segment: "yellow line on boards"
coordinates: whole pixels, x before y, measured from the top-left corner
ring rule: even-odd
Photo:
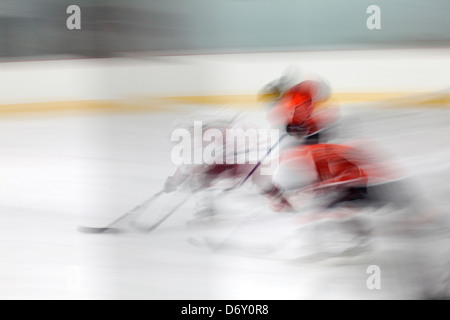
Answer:
[[[338,93],[334,93],[331,100],[341,103],[374,102],[381,101],[385,102],[408,103],[414,102],[418,103],[439,104],[450,103],[450,94],[437,94],[410,92],[340,92]],[[247,104],[254,105],[268,100],[272,97],[269,95],[262,96],[250,95],[211,95],[207,96],[188,96],[168,97],[162,98],[175,103],[208,104],[239,104],[243,105]]]
[[[125,100],[106,100],[98,101],[94,100],[80,101],[38,102],[34,103],[8,104],[0,105],[0,113],[23,113],[59,111],[65,111],[88,112],[92,111],[109,112],[158,111],[169,111],[171,106],[182,104],[217,105],[237,105],[240,107],[256,107],[263,102],[255,95],[209,95],[207,96],[186,96],[164,97],[144,97]],[[394,107],[422,106],[431,107],[446,107],[450,106],[450,93],[424,93],[402,92],[342,92],[333,94],[332,100],[341,104],[349,103],[378,102]]]
[[[105,112],[151,111],[164,111],[168,109],[164,106],[171,103],[163,102],[158,102],[153,99],[146,101],[145,99],[136,101],[132,100],[126,101],[115,100],[107,101],[109,100],[99,101],[67,101],[45,102],[14,104],[8,104],[0,105],[0,113],[26,113],[63,111],[72,112],[98,112],[96,111]]]

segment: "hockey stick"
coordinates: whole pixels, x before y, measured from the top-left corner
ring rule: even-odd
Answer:
[[[119,217],[106,226],[104,227],[92,227],[80,226],[78,227],[78,231],[84,233],[93,233],[97,234],[100,233],[113,232],[117,232],[117,229],[113,227],[115,226],[126,218],[132,215],[141,209],[146,207],[155,199],[159,196],[165,192],[161,190],[142,203],[132,209]]]
[[[253,174],[259,167],[265,159],[278,145],[288,134],[284,133],[278,140],[267,152],[264,156],[256,165],[246,177],[238,184],[234,186],[224,190],[223,192],[225,192],[241,187]],[[134,222],[134,227],[139,230],[143,232],[147,232],[148,233],[154,230],[160,225],[175,212],[181,206],[189,199],[189,197],[185,198],[185,199],[172,209],[159,220],[155,223],[148,227],[143,227],[139,226]]]
[[[223,192],[227,192],[241,187],[253,174],[260,166],[267,156],[269,156],[272,151],[276,148],[285,137],[289,135],[286,131],[271,148],[270,147],[266,154],[263,157],[250,172],[241,182],[234,186],[224,190]],[[247,221],[255,216],[255,214],[252,214],[241,221],[223,240],[211,248],[213,252],[219,251],[225,244]]]
[[[167,213],[159,220],[155,223],[148,227],[139,226],[134,222],[134,227],[140,231],[149,233],[156,229],[159,226],[167,219],[173,214],[175,213],[177,209],[185,203],[190,197],[187,197]],[[284,133],[278,140],[267,152],[264,156],[256,165],[246,177],[238,184],[228,189],[224,190],[224,192],[229,191],[242,186],[253,174],[260,166],[267,156],[269,156],[273,149],[275,149],[278,145],[288,134]]]
[[[162,217],[156,222],[149,226],[145,227],[137,225],[135,221],[132,224],[134,228],[142,232],[149,233],[156,229],[159,226],[173,214],[176,212],[179,207],[180,207],[189,200],[190,196],[189,194],[186,198],[185,198],[178,204]]]
[[[241,187],[253,174],[261,165],[265,159],[269,156],[273,149],[275,149],[279,144],[288,134],[289,133],[284,133],[273,146],[271,146],[267,152],[263,157],[264,158],[260,159],[253,169],[250,172],[241,182],[234,186],[224,190],[224,192],[227,192]]]

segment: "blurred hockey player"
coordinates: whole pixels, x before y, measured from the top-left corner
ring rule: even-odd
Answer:
[[[182,186],[189,192],[193,192],[196,212],[195,213],[196,218],[201,218],[215,215],[214,202],[215,196],[220,192],[238,183],[239,179],[244,177],[250,172],[254,165],[242,164],[214,164],[212,165],[181,165],[172,176],[168,177],[165,182],[164,191],[168,193],[175,191]]]
[[[382,206],[389,203],[400,208],[415,199],[410,199],[411,194],[405,191],[404,176],[401,169],[392,162],[383,157],[380,149],[364,140],[350,144],[328,144],[324,143],[298,146],[287,149],[281,154],[279,166],[272,178],[255,176],[255,179],[266,179],[265,193],[277,203],[281,199],[276,209],[280,211],[293,209],[286,200],[289,195],[298,193],[309,194],[316,198],[320,198],[319,204],[322,208],[329,209],[344,205],[349,205],[354,207],[367,206]],[[261,181],[258,185],[265,185]]]
[[[298,222],[302,224],[320,223],[320,228],[327,229],[326,233],[337,230],[346,230],[347,237],[368,240],[373,228],[371,220],[366,213],[382,209],[394,212],[388,219],[389,223],[384,231],[390,229],[392,233],[405,228],[412,228],[413,224],[427,216],[429,212],[429,208],[425,202],[421,201],[421,197],[410,188],[407,181],[403,181],[403,175],[400,169],[374,151],[374,146],[369,150],[361,141],[359,145],[325,144],[303,145],[290,148],[281,153],[279,166],[272,177],[254,175],[255,183],[269,200],[269,204],[273,211],[281,212],[285,211],[298,213]]]
[[[313,144],[292,147],[281,153],[279,166],[272,177],[267,177],[256,175],[254,179],[255,183],[262,188],[262,192],[270,198],[272,207],[275,211],[290,211],[294,210],[287,198],[290,194],[298,192],[316,194],[322,196],[333,194],[335,198],[331,201],[329,196],[325,197],[329,203],[324,205],[325,208],[332,207],[342,202],[362,199],[367,190],[368,174],[362,167],[362,157],[352,147],[334,144]]]
[[[253,141],[234,139],[234,136],[229,136],[227,131],[235,132],[239,130],[244,131],[253,127],[249,124],[232,120],[210,120],[204,122],[202,129],[202,136],[206,135],[208,130],[214,130],[221,133],[221,141],[214,141],[214,151],[208,154],[213,158],[203,159],[202,163],[181,164],[173,175],[168,177],[165,182],[164,191],[169,193],[179,189],[186,190],[193,193],[196,206],[196,211],[195,216],[199,218],[211,216],[215,214],[214,205],[214,199],[216,195],[224,190],[235,186],[250,173],[257,163],[259,159],[256,149],[269,142],[266,137],[260,138],[254,129],[255,135]],[[212,144],[202,141],[193,147],[202,153],[206,148],[210,148]],[[240,156],[241,161],[237,161]]]
[[[281,212],[285,211],[298,213],[298,225],[313,225],[315,234],[320,233],[323,238],[331,234],[329,242],[335,244],[342,240],[339,246],[353,250],[367,244],[375,230],[378,235],[404,241],[410,251],[401,257],[405,263],[411,264],[410,259],[417,265],[418,274],[412,274],[414,281],[421,281],[420,285],[426,290],[439,288],[439,295],[445,294],[445,286],[450,285],[448,268],[450,264],[447,258],[442,259],[430,252],[429,243],[449,238],[449,221],[446,213],[439,210],[425,198],[410,178],[394,163],[386,158],[380,148],[361,139],[351,145],[327,144],[304,145],[290,148],[281,154],[280,165],[271,178],[255,175],[253,179],[261,179],[257,184],[261,188],[261,192],[267,196],[274,211]],[[448,253],[450,249],[447,244],[441,251]],[[423,248],[413,245],[418,242]],[[304,202],[312,204],[309,208]]]
[[[260,97],[272,97],[273,101],[273,106],[268,112],[267,118],[272,125],[286,131],[297,139],[297,143],[313,143],[324,142],[326,131],[330,132],[330,128],[336,124],[339,118],[339,113],[338,108],[334,104],[330,102],[331,92],[330,86],[322,78],[316,77],[306,78],[288,87],[289,81],[283,78],[273,83],[267,85],[261,92],[267,92],[265,95],[260,92]]]

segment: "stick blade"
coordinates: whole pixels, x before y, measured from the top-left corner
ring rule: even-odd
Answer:
[[[155,229],[160,225],[162,221],[159,221],[151,225],[146,225],[140,224],[135,222],[131,224],[131,225],[135,231],[142,233],[149,233]]]
[[[102,228],[96,227],[78,226],[77,230],[81,233],[93,234],[110,233],[119,233],[120,231],[120,229],[116,228],[104,227]]]

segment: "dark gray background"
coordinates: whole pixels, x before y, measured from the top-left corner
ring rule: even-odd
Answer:
[[[31,58],[35,59],[68,56],[101,57],[126,55],[132,52],[148,51],[155,54],[180,53],[215,53],[305,50],[330,50],[367,48],[448,47],[450,43],[450,0],[280,0],[135,0],[129,1],[43,0],[0,0],[0,60]],[[68,30],[66,26],[66,7],[74,3],[81,6],[82,30]],[[376,3],[381,9],[381,30],[370,30],[366,29],[367,7]]]

